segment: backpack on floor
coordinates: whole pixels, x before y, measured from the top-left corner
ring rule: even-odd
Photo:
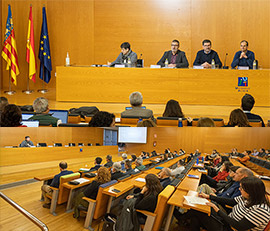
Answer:
[[[116,231],[116,216],[113,214],[108,213],[106,214],[105,215],[103,219],[104,221],[102,228],[102,231]]]

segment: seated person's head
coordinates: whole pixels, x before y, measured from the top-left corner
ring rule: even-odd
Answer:
[[[239,170],[240,166],[231,166],[229,172],[229,176],[233,179],[234,176],[238,168]]]
[[[59,164],[60,170],[62,171],[66,170],[68,166],[66,162],[65,161],[61,161]]]
[[[197,127],[215,127],[215,123],[214,122],[211,118],[206,117],[202,117],[198,120]]]
[[[163,114],[163,117],[176,117],[183,118],[184,116],[184,115],[178,101],[174,100],[173,101],[172,99],[167,102],[165,110]]]
[[[249,126],[249,122],[247,117],[245,113],[240,109],[234,109],[231,113],[230,115],[228,124],[234,126],[243,127],[247,127]]]
[[[132,164],[130,160],[126,160],[125,163],[125,169],[131,169],[132,168]]]
[[[111,175],[109,170],[105,167],[100,167],[97,172],[97,175],[95,179],[96,181],[103,184],[111,181]]]
[[[253,96],[249,94],[246,94],[242,97],[241,102],[241,106],[244,112],[245,111],[251,111],[255,103],[255,100]]]
[[[3,110],[6,105],[8,105],[8,99],[5,97],[0,97],[0,111],[4,111]]]
[[[159,174],[158,173],[158,178],[162,179],[167,178],[171,176],[171,170],[168,168],[163,168]]]
[[[143,159],[140,157],[138,157],[135,162],[136,167],[137,166],[141,166],[143,163]]]
[[[144,196],[146,196],[150,194],[152,194],[156,196],[163,190],[163,188],[160,183],[159,179],[156,175],[152,174],[148,174],[149,175],[146,175],[145,179],[146,181],[146,185],[147,191]]]
[[[144,119],[144,120],[137,123],[137,127],[157,127],[156,123],[152,120],[150,119]]]
[[[233,178],[233,180],[238,182],[242,179],[246,177],[248,177],[253,176],[253,172],[249,169],[245,168],[241,168],[237,169]]]
[[[30,140],[30,136],[25,136],[25,139],[28,143]]]
[[[95,164],[100,165],[102,161],[102,158],[100,157],[96,157],[95,162]]]
[[[120,172],[122,168],[121,163],[117,162],[115,162],[112,167],[112,171],[115,172]]]
[[[123,55],[127,55],[130,50],[130,46],[131,47],[129,43],[127,42],[123,42],[125,43],[122,43],[120,47],[121,47],[121,52]]]
[[[225,161],[222,165],[220,171],[224,171],[224,169],[227,173],[228,172],[230,171],[230,167],[234,165],[229,161]]]
[[[5,106],[1,114],[1,126],[4,127],[16,127],[21,126],[22,114],[20,108],[13,104],[10,104]]]
[[[141,106],[143,102],[143,98],[141,93],[139,92],[134,92],[132,93],[131,93],[129,97],[131,106],[134,107],[141,107]]]
[[[114,127],[115,125],[115,116],[114,114],[103,111],[99,111],[94,115],[89,123],[89,127]]]
[[[125,160],[127,159],[127,154],[125,153],[122,154],[122,159]]]
[[[137,156],[133,154],[130,156],[132,157],[132,161],[135,161],[137,158]]]
[[[109,162],[113,161],[112,160],[112,156],[111,155],[107,155],[106,157],[106,161]]]
[[[43,97],[40,97],[36,99],[35,100],[33,104],[33,108],[36,113],[48,113],[49,111],[49,106],[48,101],[47,99]]]

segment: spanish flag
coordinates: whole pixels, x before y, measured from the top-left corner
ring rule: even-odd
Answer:
[[[27,40],[27,49],[26,60],[29,64],[29,79],[30,79],[34,82],[35,82],[36,72],[36,60],[35,56],[34,39],[34,30],[33,25],[32,10],[32,6],[30,6],[29,19],[28,29]]]
[[[19,73],[18,59],[16,45],[14,29],[10,5],[8,5],[8,15],[7,19],[5,36],[3,49],[2,50],[2,57],[6,60],[7,64],[6,70],[12,69],[11,70],[11,81],[15,84],[13,85],[17,85],[16,76],[19,75],[20,71]]]

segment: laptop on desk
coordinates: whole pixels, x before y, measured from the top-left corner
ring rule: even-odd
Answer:
[[[63,124],[64,123],[67,123],[68,121],[68,110],[50,110],[49,113],[53,115],[52,116],[57,118],[61,120]]]

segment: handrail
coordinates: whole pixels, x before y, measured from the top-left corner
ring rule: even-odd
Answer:
[[[4,194],[1,191],[0,193],[0,197],[2,198],[11,205],[15,208],[21,213],[25,216],[36,225],[42,230],[44,231],[48,231],[49,230],[47,226],[41,221],[33,215],[19,205]]]

